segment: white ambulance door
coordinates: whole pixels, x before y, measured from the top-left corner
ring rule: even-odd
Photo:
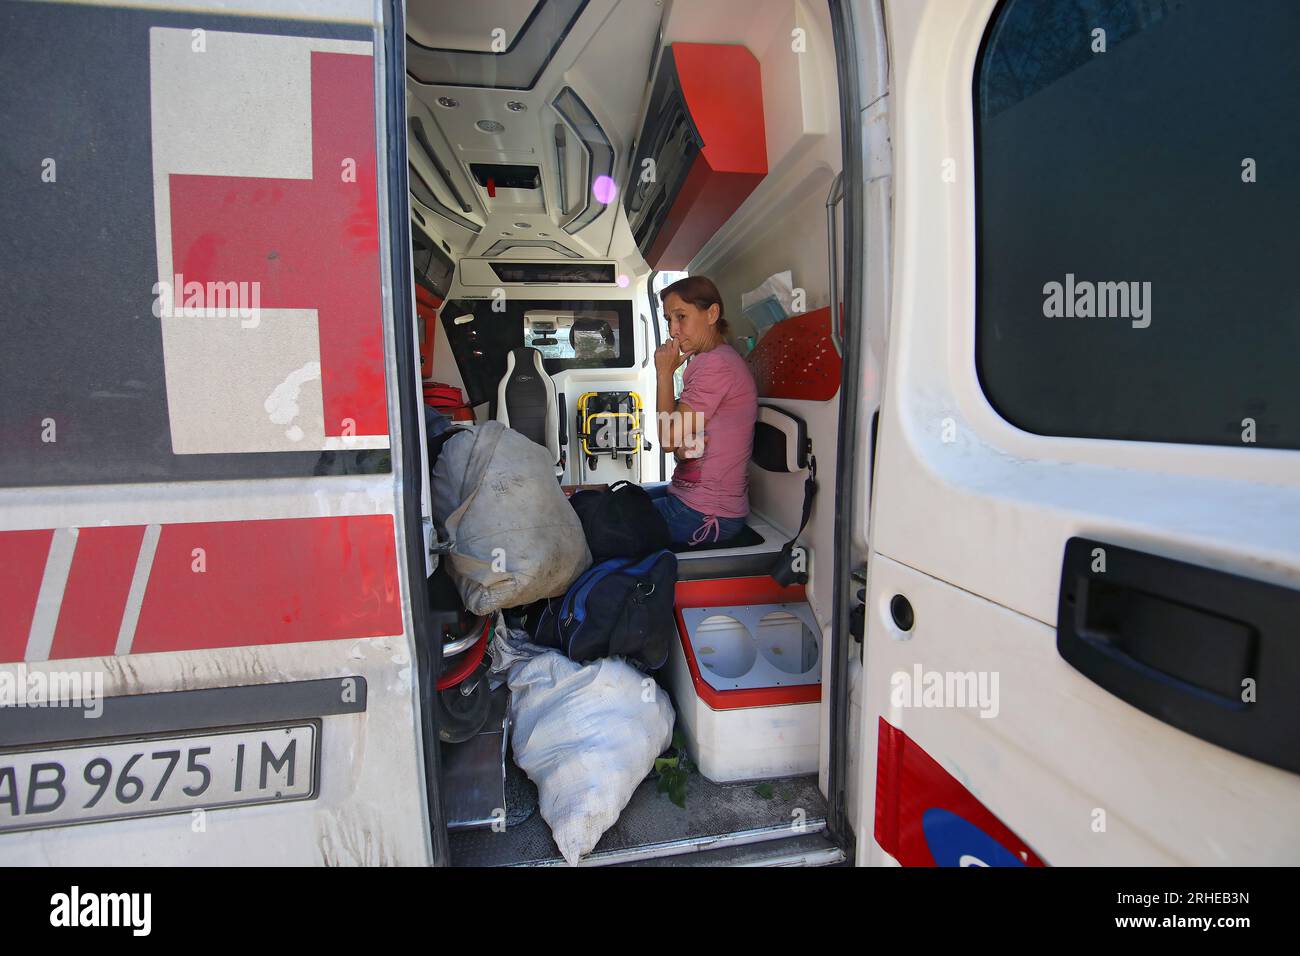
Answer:
[[[1300,714],[1294,689],[1300,673],[1300,388],[1296,356],[1295,103],[1300,16],[1294,4],[1219,5],[1063,0],[889,2],[896,187],[892,317],[870,534],[858,861],[910,865],[1294,864],[1300,857]]]
[[[419,687],[431,665],[415,639],[423,608],[418,446],[401,438],[419,434],[405,185],[399,181],[400,221],[390,222],[386,127],[401,120],[400,63],[391,71],[380,5],[334,2],[326,17],[255,2],[179,12],[157,5],[13,4],[0,11],[0,60],[13,80],[0,91],[0,164],[12,172],[0,218],[0,434],[0,606],[0,861],[9,864],[415,864],[433,859]]]

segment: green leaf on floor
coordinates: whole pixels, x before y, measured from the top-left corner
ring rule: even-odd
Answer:
[[[675,805],[684,809],[691,773],[695,770],[687,751],[685,736],[679,727],[675,727],[670,748],[654,761],[654,771],[658,777],[656,788],[658,794],[666,793]]]
[[[684,808],[692,766],[687,755],[679,733],[675,733],[674,738],[675,753],[671,750],[654,760],[654,770],[658,777],[656,788],[658,793],[666,793],[672,802],[679,807]]]
[[[672,776],[669,791],[669,796],[672,802],[677,806],[684,809],[687,790],[688,774],[678,772],[674,772]]]
[[[765,800],[772,800],[774,792],[771,784],[763,783],[757,785],[753,788],[754,792],[760,797]]]

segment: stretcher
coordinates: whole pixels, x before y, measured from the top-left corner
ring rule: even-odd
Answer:
[[[588,469],[594,469],[600,457],[624,458],[627,466],[632,467],[635,458],[641,451],[650,449],[649,443],[644,441],[644,411],[639,393],[631,391],[616,391],[600,392],[592,391],[580,395],[577,406],[578,438],[583,461]]]

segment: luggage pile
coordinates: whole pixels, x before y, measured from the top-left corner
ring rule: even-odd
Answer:
[[[603,491],[591,490],[575,492],[570,501],[579,519],[595,564],[578,578],[561,598],[547,600],[532,634],[538,644],[557,648],[572,659],[581,662],[620,655],[652,671],[664,666],[675,631],[673,609],[677,570],[677,558],[668,548],[670,541],[667,525],[642,487],[622,480]]]
[[[491,421],[474,427],[452,428],[438,437],[439,451],[432,464],[432,512],[446,534],[448,570],[471,614],[486,615],[563,593],[573,580],[592,564],[581,524],[556,481],[553,464],[546,449],[499,422]]]
[[[510,634],[513,642],[492,641],[493,669],[511,688],[510,712],[515,760],[539,788],[539,808],[566,860],[575,864],[613,823],[670,740],[675,715],[665,693],[644,694],[644,674],[664,666],[676,633],[673,609],[678,565],[664,520],[642,487],[623,481],[603,491],[579,491],[566,500],[546,449],[497,421],[471,426],[453,425],[429,440],[432,498],[443,568],[470,614],[498,618],[497,634]],[[469,653],[482,655],[482,643]],[[513,631],[506,622],[526,626]],[[483,679],[481,668],[470,679]]]

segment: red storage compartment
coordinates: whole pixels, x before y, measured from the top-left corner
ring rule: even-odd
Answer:
[[[432,374],[433,345],[437,319],[437,310],[441,305],[443,300],[438,296],[421,285],[416,284],[416,308],[419,321],[420,336],[419,345],[421,360],[421,379],[428,379]]]
[[[768,172],[760,68],[757,59],[742,45],[674,43],[662,55],[624,200],[629,223],[647,264],[659,270],[682,270],[746,199]],[[647,159],[653,160],[654,177],[642,182]]]

